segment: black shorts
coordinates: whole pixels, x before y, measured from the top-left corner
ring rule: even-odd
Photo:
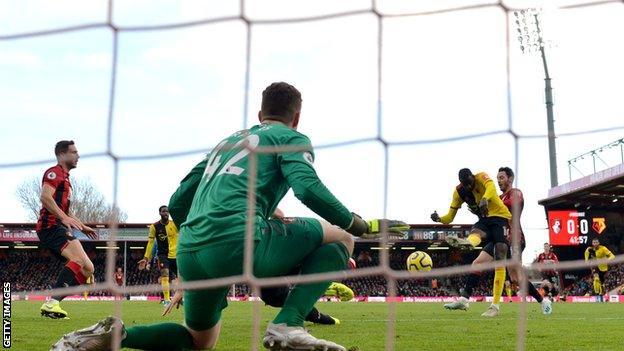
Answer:
[[[159,269],[168,269],[169,271],[169,279],[173,279],[177,278],[177,260],[175,259],[171,259],[165,254],[158,254],[157,257],[158,257],[158,261]]]
[[[472,228],[478,229],[486,233],[486,239],[483,241],[486,243],[507,243],[505,235],[508,228],[508,219],[501,217],[486,217],[478,219],[480,220],[474,224]]]
[[[42,247],[48,249],[56,256],[62,260],[66,260],[61,254],[62,252],[70,241],[76,240],[76,239],[68,228],[63,225],[55,225],[51,227],[43,229],[37,232],[37,236],[38,236]]]

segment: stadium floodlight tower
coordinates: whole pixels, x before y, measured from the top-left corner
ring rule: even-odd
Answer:
[[[541,10],[533,8],[514,11],[516,22],[520,47],[523,53],[531,53],[540,52],[544,69],[545,81],[545,99],[547,115],[548,140],[549,150],[551,188],[558,185],[555,136],[554,125],[553,100],[551,80],[548,69],[546,57],[546,41],[544,40],[542,31],[540,27],[541,14]]]

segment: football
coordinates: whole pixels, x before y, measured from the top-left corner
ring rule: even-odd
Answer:
[[[425,252],[421,251],[415,251],[409,255],[406,262],[408,271],[428,271],[432,269],[433,265],[431,257]]]

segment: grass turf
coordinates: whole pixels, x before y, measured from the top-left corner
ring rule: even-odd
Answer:
[[[472,303],[469,311],[445,311],[440,303],[400,303],[395,305],[397,316],[395,325],[394,350],[516,350],[519,303],[507,303],[502,306],[502,314],[498,317],[488,319],[479,315],[487,308],[487,303]],[[543,316],[537,303],[527,305],[527,320],[526,350],[624,350],[624,341],[622,337],[624,316],[624,304],[604,303],[553,303],[554,311],[550,316]],[[114,302],[65,302],[61,304],[70,315],[70,320],[52,320],[39,316],[40,302],[15,301],[12,307],[12,350],[46,350],[66,332],[85,327],[114,312]],[[389,305],[384,303],[320,303],[316,306],[323,312],[328,313],[340,319],[342,324],[335,326],[307,325],[308,330],[315,336],[337,342],[352,350],[365,351],[385,350]],[[217,350],[251,350],[253,303],[234,302],[224,311],[222,331]],[[162,308],[157,302],[137,302],[123,301],[122,316],[126,326],[163,321],[181,321],[183,317],[182,310],[176,311],[171,316],[161,317]],[[257,341],[259,349],[263,349],[260,342],[266,324],[276,313],[277,309],[261,306],[260,336]]]

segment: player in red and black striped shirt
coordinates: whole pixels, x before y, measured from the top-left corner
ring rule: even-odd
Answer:
[[[36,227],[36,231],[42,247],[47,248],[60,259],[66,263],[59,273],[54,288],[74,286],[84,284],[94,271],[94,267],[79,241],[72,234],[73,229],[79,230],[91,237],[95,236],[95,231],[70,214],[70,208],[71,186],[69,178],[69,171],[77,166],[79,155],[73,141],[63,141],[57,143],[55,147],[55,154],[59,163],[45,171],[42,181],[41,201],[42,207]],[[66,318],[68,313],[60,308],[59,303],[65,296],[57,295],[44,303],[41,308],[41,315],[52,318]]]
[[[560,278],[558,272],[554,270],[543,270],[540,272],[543,280],[542,284],[545,294],[551,296],[556,296],[558,293],[556,286],[560,284]],[[559,262],[557,255],[551,251],[551,247],[549,243],[544,243],[544,252],[540,253],[534,262],[545,263],[554,263]]]
[[[499,197],[512,214],[512,217],[509,224],[509,229],[506,235],[509,245],[508,257],[512,257],[514,238],[517,238],[519,245],[519,250],[518,254],[521,260],[523,251],[525,247],[525,239],[520,220],[524,204],[524,198],[521,190],[513,187],[513,183],[515,176],[513,170],[508,167],[500,167],[497,174],[497,182],[502,193]],[[528,293],[540,304],[544,314],[548,314],[552,313],[551,301],[542,297],[532,283],[527,280]],[[510,266],[508,271],[510,280],[515,284],[519,283],[521,275],[524,274],[522,269]]]

